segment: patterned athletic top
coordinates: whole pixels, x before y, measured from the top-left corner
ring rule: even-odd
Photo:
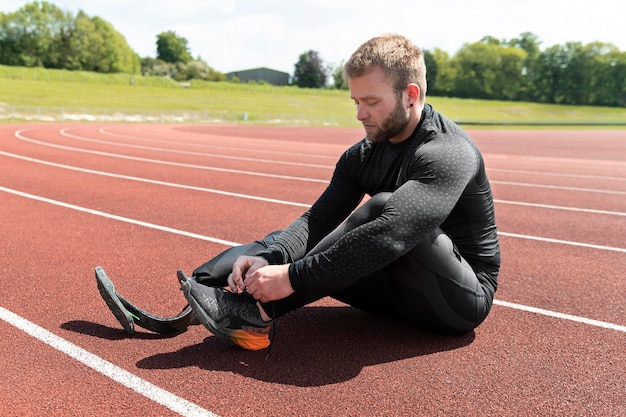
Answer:
[[[500,263],[500,253],[491,188],[486,173],[482,156],[470,137],[454,123],[437,112],[428,103],[424,109],[420,123],[410,138],[398,144],[374,143],[364,139],[347,149],[338,161],[330,184],[309,210],[286,228],[277,240],[261,255],[272,264],[291,263],[289,270],[290,282],[296,292],[347,276],[365,276],[382,268],[405,254],[416,245],[432,230],[439,227],[448,235],[477,274],[479,281],[491,291],[495,293]],[[305,256],[319,241],[342,222],[358,205],[365,194],[372,196],[381,192],[393,192],[379,217],[350,231],[328,249],[315,255]]]

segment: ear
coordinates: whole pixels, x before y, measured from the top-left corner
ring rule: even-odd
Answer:
[[[417,104],[419,101],[420,94],[420,90],[419,86],[415,83],[409,83],[407,87],[408,97],[410,103]]]

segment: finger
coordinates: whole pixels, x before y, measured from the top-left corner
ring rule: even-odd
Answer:
[[[236,293],[238,292],[238,288],[234,280],[233,275],[232,273],[228,275],[227,281],[230,291]]]
[[[250,263],[248,257],[242,256],[235,261],[231,274],[234,286],[233,291],[239,292],[243,292],[245,289],[244,279],[243,275],[246,273],[250,266]]]

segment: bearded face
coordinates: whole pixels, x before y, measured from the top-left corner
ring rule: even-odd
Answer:
[[[401,99],[396,99],[396,103],[394,107],[387,117],[381,122],[378,128],[370,131],[366,131],[366,137],[371,141],[377,143],[387,141],[397,136],[404,130],[408,123],[410,118],[410,113],[404,106]]]
[[[355,103],[357,110],[357,118],[362,124],[365,130],[366,138],[373,142],[384,142],[397,143],[406,139],[412,132],[419,120],[418,107],[412,106],[416,95],[411,83],[404,92],[398,93],[390,84],[381,68],[375,68],[365,74],[348,79],[351,96]]]

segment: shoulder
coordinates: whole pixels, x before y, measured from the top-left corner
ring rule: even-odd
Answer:
[[[426,105],[423,116],[425,118],[419,128],[418,134],[422,139],[421,151],[430,151],[449,152],[455,154],[478,157],[479,153],[478,149],[469,135],[459,126],[454,122],[435,110],[430,105]]]
[[[374,144],[365,138],[346,149],[339,159],[339,163],[354,163],[358,164],[365,160],[374,148],[375,144]]]

